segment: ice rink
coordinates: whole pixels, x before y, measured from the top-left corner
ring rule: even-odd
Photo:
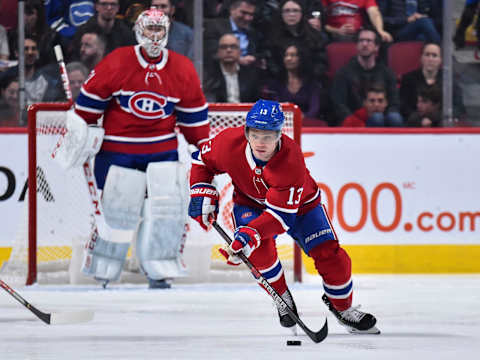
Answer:
[[[268,295],[259,289],[253,282],[230,284],[211,283],[190,285],[186,284],[176,285],[170,290],[148,290],[145,285],[113,285],[106,290],[93,286],[78,286],[40,285],[17,289],[23,297],[43,311],[62,311],[92,309],[96,313],[92,322],[74,325],[45,325],[2,289],[0,296],[0,360],[23,359],[223,359],[347,359],[351,360],[394,359],[408,360],[423,359],[476,359],[480,351],[480,276],[404,276],[354,276],[355,295],[354,304],[362,304],[362,309],[376,315],[382,335],[349,335],[328,312],[321,300],[322,290],[321,281],[309,278],[303,283],[290,286],[302,319],[313,331],[319,330],[327,314],[330,333],[322,343],[315,344],[299,330],[298,340],[302,340],[302,346],[286,346],[286,341],[295,338],[278,325],[278,318]]]

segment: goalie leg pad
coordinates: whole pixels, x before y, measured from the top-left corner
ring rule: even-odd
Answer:
[[[91,276],[99,280],[117,281],[119,277],[130,245],[128,242],[122,243],[111,242],[101,238],[95,233],[87,245],[81,271],[86,275]]]
[[[104,211],[106,224],[115,229],[128,230],[133,230],[137,228],[145,198],[146,184],[145,173],[139,170],[122,167],[113,164],[109,168],[102,194],[102,204]]]
[[[184,165],[178,162],[157,162],[148,164],[147,171],[147,189],[148,197],[145,201],[143,209],[143,220],[140,227],[137,239],[137,255],[141,269],[149,278],[156,279],[172,278],[187,275],[185,267],[181,258],[181,252],[183,248],[185,224],[187,220],[186,209],[188,187],[186,181],[186,171]]]

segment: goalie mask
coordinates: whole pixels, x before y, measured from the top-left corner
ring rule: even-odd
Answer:
[[[169,17],[163,12],[154,8],[152,8],[141,13],[136,20],[134,28],[137,41],[150,57],[154,58],[159,56],[162,49],[167,45],[168,39],[168,34],[170,23]]]

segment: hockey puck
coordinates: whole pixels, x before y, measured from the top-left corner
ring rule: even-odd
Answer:
[[[287,340],[287,345],[299,346],[303,343],[301,341],[297,340]]]

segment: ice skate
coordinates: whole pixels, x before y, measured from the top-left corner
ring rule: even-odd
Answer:
[[[282,309],[277,306],[278,314],[279,315],[279,319],[281,326],[287,328],[291,328],[292,332],[296,335],[296,323],[291,317],[288,313],[286,309]],[[287,289],[285,293],[281,296],[285,301],[287,303],[297,316],[298,316],[297,309],[295,303],[291,294],[288,289]]]
[[[341,325],[347,328],[348,331],[353,334],[380,334],[380,330],[375,326],[376,322],[376,318],[371,314],[363,312],[359,310],[360,305],[353,307],[353,306],[346,310],[342,311],[338,311],[333,305],[324,293],[322,299],[329,309],[335,316]]]

